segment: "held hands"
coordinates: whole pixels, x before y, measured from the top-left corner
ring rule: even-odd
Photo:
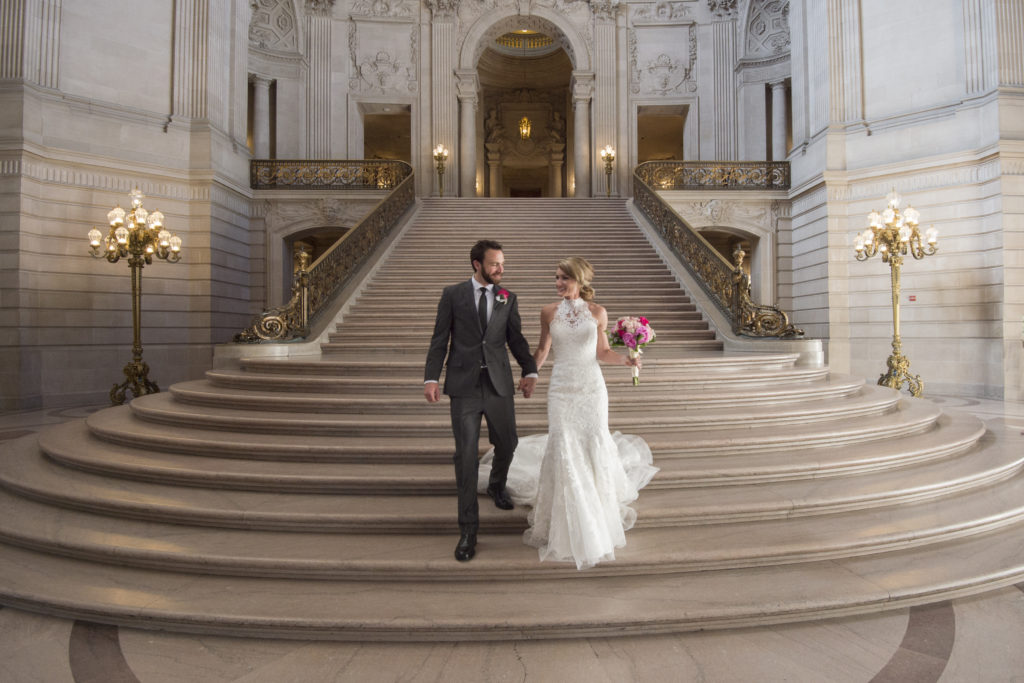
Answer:
[[[537,378],[535,377],[528,378],[521,378],[517,389],[523,393],[524,398],[530,398],[533,393],[536,386]]]

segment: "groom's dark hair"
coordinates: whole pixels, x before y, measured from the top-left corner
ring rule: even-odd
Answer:
[[[484,239],[478,241],[472,248],[470,253],[471,265],[475,261],[479,261],[482,266],[484,256],[487,250],[494,250],[503,251],[503,248],[501,244],[494,240]]]

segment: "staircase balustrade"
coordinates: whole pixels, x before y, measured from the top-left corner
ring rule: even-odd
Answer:
[[[367,164],[362,182],[375,176],[382,183],[384,169],[380,164],[387,164],[389,182],[394,181],[398,184],[382,201],[353,228],[340,238],[311,265],[305,251],[300,254],[299,265],[294,274],[291,299],[284,306],[271,308],[256,316],[251,325],[233,337],[236,343],[282,342],[306,337],[310,329],[335,293],[348,283],[358,269],[383,240],[415,201],[415,190],[412,168],[404,162],[328,162],[338,171],[360,164]],[[331,187],[329,178],[324,174],[315,189]],[[360,185],[355,180],[345,188],[366,189],[372,185]],[[256,177],[256,164],[269,163],[264,161],[254,161],[253,172],[254,184]],[[305,185],[289,185],[289,187],[309,187]],[[382,189],[382,185],[373,185],[373,189]],[[311,165],[322,162],[304,162]]]
[[[647,184],[659,190],[788,190],[790,186],[790,168],[788,162],[755,161],[741,162],[699,161],[695,162],[675,161],[650,161],[639,165],[636,171]]]
[[[731,264],[660,196],[655,189],[709,189],[710,185],[686,185],[689,171],[697,169],[692,162],[647,162],[634,169],[634,204],[650,221],[667,244],[686,266],[715,304],[730,321],[734,334],[756,337],[786,337],[803,336],[803,331],[790,324],[787,314],[777,307],[754,302],[751,296],[749,276],[742,270],[743,250],[734,254],[737,263]],[[750,168],[754,177],[765,178],[773,173],[753,173],[758,168],[771,170],[779,166],[780,162],[738,163],[733,164],[705,163],[707,174],[694,173],[693,178],[713,178],[719,168],[724,175],[729,167]],[[788,188],[788,163],[779,177],[783,177]],[[756,186],[751,184],[742,186],[752,189],[766,189],[766,185]],[[769,185],[780,190],[782,185]],[[683,186],[672,185],[677,181]]]
[[[250,182],[252,189],[345,190],[384,190],[394,188],[412,173],[412,167],[405,162],[392,160],[295,160],[261,159],[251,161]]]

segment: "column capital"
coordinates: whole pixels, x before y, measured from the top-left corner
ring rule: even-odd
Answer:
[[[316,15],[325,16],[329,15],[335,4],[335,0],[305,0],[305,8],[307,12],[312,15]]]
[[[571,83],[572,97],[574,104],[581,101],[588,102],[592,99],[595,85],[595,74],[592,72],[573,72]]]
[[[453,18],[458,10],[459,0],[427,0],[427,5],[431,11],[434,18],[436,19],[440,18],[447,19]]]
[[[455,70],[456,84],[456,92],[457,96],[460,101],[477,100],[479,89],[479,79],[477,70],[473,69],[462,69],[460,70]]]
[[[258,88],[269,88],[270,84],[275,80],[264,76],[252,73],[248,73],[248,82]]]
[[[619,10],[619,0],[590,0],[591,9],[596,19],[606,21],[615,21]]]

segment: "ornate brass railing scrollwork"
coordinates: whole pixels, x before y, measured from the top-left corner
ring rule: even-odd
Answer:
[[[400,164],[404,170],[396,188],[353,228],[343,236],[311,265],[305,252],[300,253],[298,267],[295,272],[291,300],[283,306],[269,309],[258,315],[250,326],[234,336],[235,343],[254,343],[268,341],[286,341],[307,336],[311,327],[326,308],[327,303],[349,280],[415,201],[414,180],[411,167],[403,162],[393,162]]]
[[[784,190],[790,188],[790,168],[788,162],[727,162],[705,161],[690,162],[682,161],[650,161],[637,166],[636,172],[646,184],[657,190],[712,190],[717,189],[740,190]]]
[[[298,160],[260,159],[251,161],[250,172],[251,188],[256,189],[358,190],[394,189],[412,170],[406,162],[389,160]]]
[[[784,337],[803,336],[803,331],[793,326],[784,312],[774,306],[758,304],[752,300],[750,293],[750,281],[742,267],[743,251],[733,255],[737,262],[733,266],[717,251],[662,198],[649,183],[653,175],[649,164],[657,164],[659,170],[664,171],[670,162],[648,162],[639,166],[634,172],[634,201],[638,209],[648,218],[671,249],[684,263],[719,309],[730,320],[733,333],[757,337]]]

